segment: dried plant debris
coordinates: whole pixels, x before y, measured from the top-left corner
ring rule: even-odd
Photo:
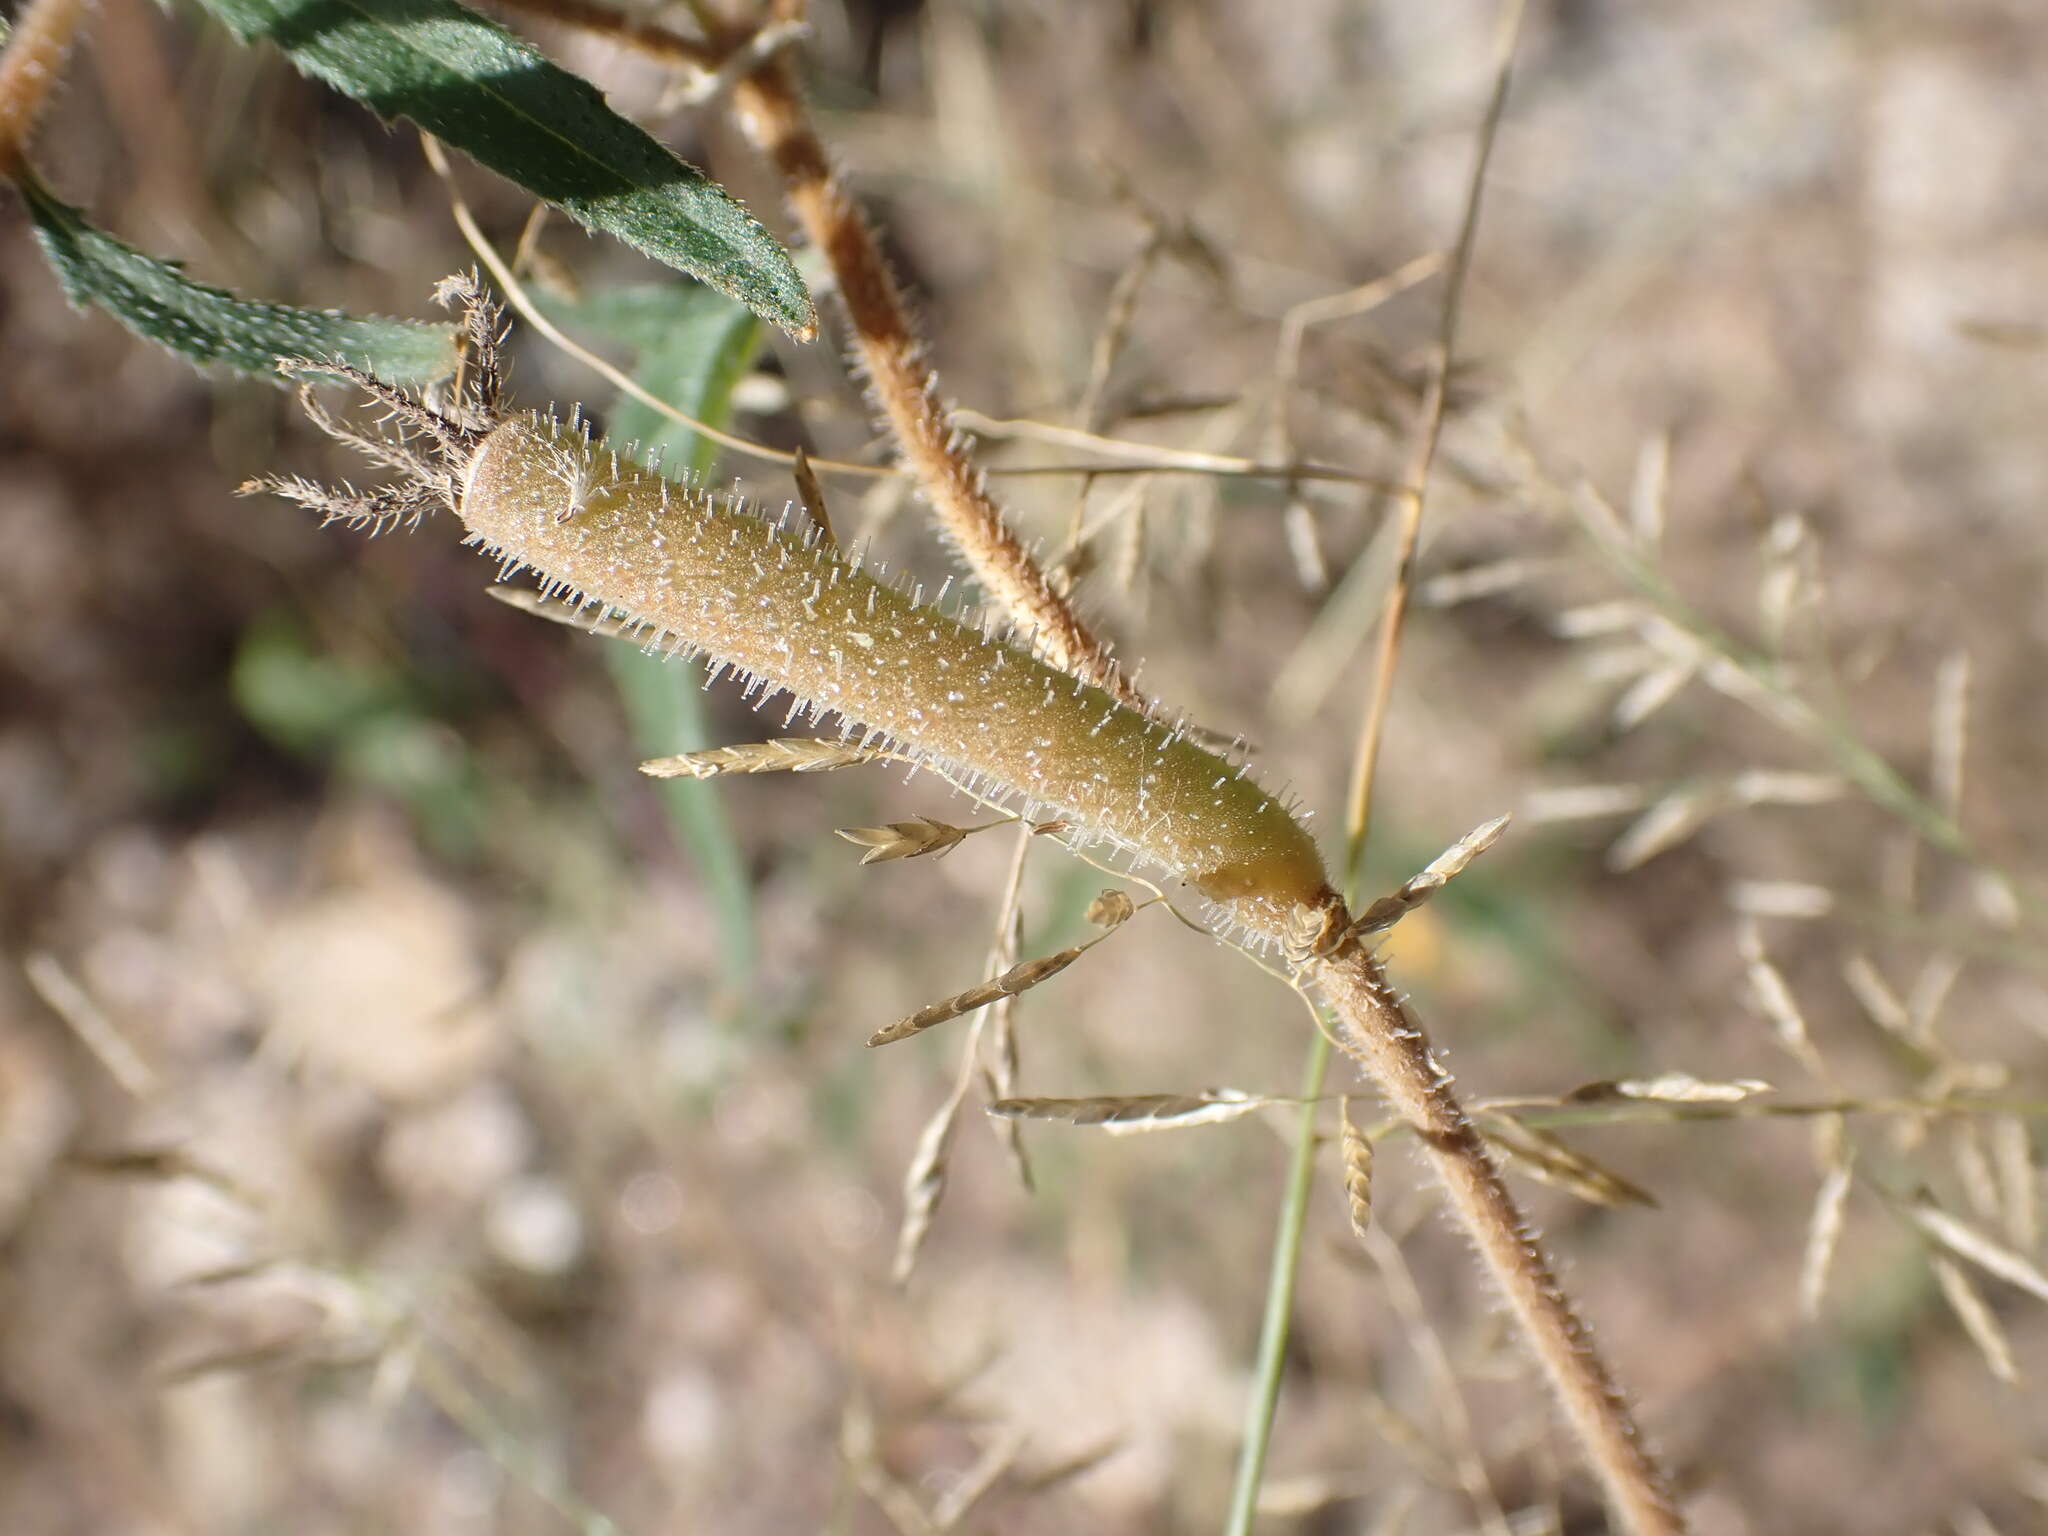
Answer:
[[[1085,915],[1090,924],[1112,930],[1128,921],[1136,913],[1137,905],[1127,893],[1119,889],[1110,888],[1102,891],[1091,901]]]
[[[871,1047],[894,1043],[1005,998],[1026,991],[1064,970],[1101,939],[1017,964],[990,980],[932,1004],[871,1035],[866,1043]]]
[[[989,1115],[1004,1119],[1053,1121],[1101,1129],[1115,1136],[1217,1124],[1236,1120],[1276,1100],[1231,1088],[1214,1088],[1190,1094],[1155,1094],[1069,1098],[1021,1098],[997,1100],[986,1107]]]
[[[728,774],[751,774],[777,772],[806,773],[828,771],[892,758],[887,752],[829,740],[795,737],[702,750],[648,760],[639,764],[639,771],[649,777],[705,779]]]
[[[1512,818],[1504,815],[1483,823],[1451,846],[1433,862],[1390,895],[1376,899],[1352,925],[1351,934],[1360,937],[1384,931],[1432,897],[1498,841]]]

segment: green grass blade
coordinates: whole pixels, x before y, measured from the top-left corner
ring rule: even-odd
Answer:
[[[570,214],[588,227],[616,236],[654,258],[697,277],[791,332],[806,338],[815,328],[815,310],[788,253],[737,201],[634,124],[611,110],[593,85],[555,65],[510,32],[451,0],[198,0],[244,42],[266,39],[281,48],[296,67],[389,119],[405,118]]]
[[[273,366],[280,356],[349,362],[391,383],[420,385],[451,373],[456,357],[453,327],[318,311],[243,299],[185,276],[176,264],[146,255],[92,225],[79,210],[59,200],[37,181],[26,177],[20,183],[42,249],[74,306],[102,308],[137,334],[172,349],[201,366],[219,366],[283,381]]]
[[[1267,1461],[1284,1370],[1309,1200],[1314,1182],[1316,1152],[1321,1144],[1314,1130],[1332,1052],[1328,1037],[1319,1030],[1313,1038],[1301,1088],[1302,1106],[1271,1252],[1267,1291],[1225,1536],[1250,1536]]]
[[[761,326],[745,309],[698,285],[673,283],[612,289],[576,306],[569,319],[637,350],[636,380],[651,393],[698,418],[720,426],[729,418],[731,391],[751,362],[761,339]],[[658,784],[677,838],[707,883],[721,929],[728,981],[738,987],[749,978],[757,950],[751,884],[725,808],[721,783],[672,779]],[[711,745],[697,673],[621,644],[607,647],[608,663],[642,749],[652,756],[695,750]],[[634,453],[676,479],[703,480],[717,460],[718,446],[631,398],[621,398],[608,420],[607,435],[614,441],[635,444]]]

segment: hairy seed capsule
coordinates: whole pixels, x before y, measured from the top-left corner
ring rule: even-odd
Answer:
[[[859,571],[835,550],[633,467],[559,422],[536,418],[511,420],[490,432],[464,470],[458,510],[474,541],[561,587],[617,607],[672,641],[794,696],[813,714],[835,712],[982,794],[1036,816],[1051,814],[1179,875],[1257,935],[1284,938],[1292,912],[1329,894],[1321,859],[1305,828],[1241,770],[1160,723]]]

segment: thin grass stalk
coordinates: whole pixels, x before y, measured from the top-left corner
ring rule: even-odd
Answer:
[[[1403,622],[1429,473],[1441,432],[1449,359],[1455,339],[1486,166],[1505,102],[1514,45],[1519,33],[1522,0],[1512,0],[1503,21],[1495,85],[1482,126],[1458,241],[1452,258],[1435,362],[1431,372],[1417,445],[1398,493],[1403,504],[1402,556],[1384,619],[1374,682],[1356,746],[1346,810],[1346,857],[1339,876],[1347,909],[1357,904],[1361,858],[1370,826],[1372,792]],[[1325,1089],[1332,1052],[1329,1037],[1318,1028],[1302,1075],[1304,1104],[1275,1233],[1266,1300],[1226,1536],[1249,1536],[1276,1415],[1315,1163],[1317,1104]],[[1284,394],[1275,408],[1285,418]]]
[[[1263,1480],[1284,1369],[1309,1200],[1314,1181],[1318,1136],[1316,1128],[1332,1050],[1328,1036],[1317,1030],[1301,1080],[1302,1104],[1273,1242],[1252,1383],[1245,1410],[1242,1441],[1225,1530],[1227,1536],[1249,1536]]]
[[[1663,1479],[1584,1325],[1572,1308],[1481,1140],[1433,1059],[1427,1037],[1388,983],[1377,959],[1360,939],[1348,936],[1311,964],[1310,970],[1335,1015],[1347,1052],[1356,1056],[1398,1117],[1416,1131],[1452,1206],[1552,1383],[1553,1391],[1622,1519],[1637,1536],[1677,1536],[1684,1528]],[[1504,111],[1522,10],[1521,0],[1511,0],[1503,13],[1494,88],[1483,120],[1414,452],[1404,479],[1398,569],[1381,630],[1373,681],[1354,758],[1346,818],[1347,845],[1341,880],[1353,900],[1371,818],[1372,792],[1410,592],[1429,477],[1441,436],[1447,381],[1476,231],[1485,171]],[[1266,1333],[1262,1335],[1249,1432],[1233,1500],[1231,1536],[1248,1532],[1277,1394],[1309,1181],[1291,1175],[1276,1242]],[[1304,1094],[1319,1096],[1330,1051],[1320,1038],[1312,1049]],[[1295,1164],[1312,1163],[1314,1123],[1305,1116]]]

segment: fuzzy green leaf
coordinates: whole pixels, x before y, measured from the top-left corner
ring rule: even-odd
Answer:
[[[815,310],[789,255],[738,202],[635,125],[612,111],[592,84],[557,67],[511,33],[451,0],[198,0],[244,41],[267,39],[282,49],[296,67],[389,118],[406,118],[595,229],[611,234],[731,296],[794,334],[807,337],[815,329]]]
[[[146,255],[90,224],[80,211],[59,200],[37,181],[25,177],[20,184],[41,246],[73,305],[102,307],[133,332],[176,351],[201,366],[220,365],[253,375],[278,378],[274,365],[281,356],[349,362],[393,383],[418,385],[447,376],[456,362],[453,327],[343,314],[247,300],[187,277],[176,264]]]

